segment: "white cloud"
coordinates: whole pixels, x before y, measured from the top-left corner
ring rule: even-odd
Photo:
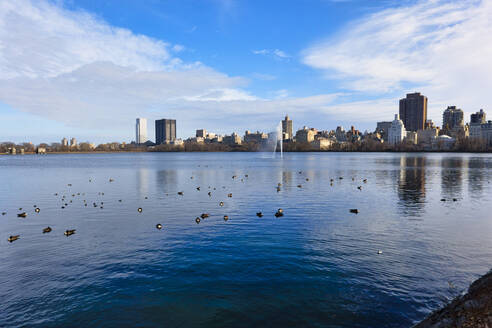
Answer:
[[[345,88],[371,94],[379,94],[389,92],[401,92],[403,96],[406,91],[420,90],[429,97],[429,104],[434,117],[439,122],[444,105],[455,104],[470,112],[482,107],[490,98],[492,67],[492,25],[489,20],[492,15],[492,2],[473,0],[451,2],[435,0],[420,1],[413,5],[383,10],[347,25],[337,36],[314,45],[305,51],[303,60],[305,64],[324,71],[327,78],[339,80]]]
[[[290,56],[283,51],[278,49],[262,49],[258,50],[253,50],[252,53],[256,55],[261,55],[270,56],[277,59],[286,59],[290,57]]]

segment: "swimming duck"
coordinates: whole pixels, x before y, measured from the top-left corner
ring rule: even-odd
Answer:
[[[219,206],[223,206],[225,204],[221,201],[219,204]]]
[[[207,213],[202,213],[200,217],[203,219],[210,217],[209,216],[209,214]]]
[[[200,191],[200,187],[197,187],[196,190],[199,191]]]
[[[309,178],[304,179],[307,181],[309,181]]]
[[[278,183],[277,186],[280,187],[282,186],[282,183]]]
[[[442,203],[443,202],[447,200],[444,198],[441,199]]]
[[[340,180],[344,179],[342,178],[344,177],[339,177]]]
[[[76,233],[74,232],[77,230],[73,229],[71,230],[66,230],[64,233],[65,237],[66,235],[67,237],[72,235]]]
[[[161,228],[162,230],[162,226],[160,223],[156,225],[156,228],[160,230]]]
[[[27,216],[26,212],[22,212],[22,213],[17,214],[17,216],[23,218],[27,217]]]
[[[223,218],[225,222],[226,221],[229,219],[227,215],[223,215],[225,216]]]
[[[35,208],[35,212],[38,213],[40,212],[40,209],[39,208]]]
[[[245,177],[248,178],[248,174],[245,174]]]
[[[279,192],[281,191],[281,188],[279,187],[276,188],[278,193]]]
[[[232,179],[235,179],[236,177],[236,175],[234,175],[233,174]]]
[[[350,213],[358,214],[359,213],[358,209],[350,209]]]
[[[211,196],[211,192],[208,192],[208,196]]]
[[[382,254],[383,253],[382,250],[378,250],[377,253],[378,254]]]
[[[232,197],[232,193],[230,193],[227,195],[230,199]]]
[[[358,186],[357,189],[362,190],[362,187],[360,186]]]
[[[184,193],[181,191],[176,194],[180,195],[183,195]]]
[[[114,181],[114,179],[110,178],[109,181],[110,183]]]
[[[258,212],[256,214],[258,217],[262,217],[263,216],[262,212]]]
[[[69,187],[73,186],[71,185],[73,184],[68,184]]]
[[[7,213],[6,212],[2,212],[2,215],[6,215]]]
[[[148,199],[148,196],[145,196],[144,199]]]
[[[12,243],[14,241],[18,240],[20,236],[21,235],[11,235],[10,237],[9,235],[8,241]]]
[[[302,185],[300,184],[296,186],[299,188],[302,188]]]
[[[138,208],[137,210],[140,214],[143,210],[142,208]]]
[[[201,220],[198,216],[195,220],[196,223],[199,224]]]
[[[52,231],[52,228],[48,226],[49,227],[47,227],[43,229],[43,233],[48,233]]]
[[[367,183],[367,179],[363,179],[363,182],[366,183]]]
[[[281,217],[285,214],[283,214],[283,211],[284,210],[280,209],[274,214],[276,218],[277,217]]]
[[[453,198],[453,201],[457,201],[457,199],[455,198]]]

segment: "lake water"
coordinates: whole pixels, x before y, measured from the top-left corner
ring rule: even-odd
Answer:
[[[62,327],[75,326],[120,327],[130,326],[201,327],[409,327],[462,291],[475,279],[492,268],[492,155],[459,154],[337,153],[286,153],[283,159],[264,153],[124,153],[120,154],[96,154],[0,156],[0,212],[7,212],[0,219],[0,326]],[[195,217],[207,212],[211,216],[196,224]],[[7,238],[18,233],[21,238],[9,244]],[[75,235],[63,236],[66,229],[76,229]],[[273,216],[279,207],[284,210],[284,217]],[[47,225],[54,229],[49,233],[41,233]],[[18,218],[16,214],[26,211],[27,218]],[[353,208],[358,208],[359,214],[349,213]]]

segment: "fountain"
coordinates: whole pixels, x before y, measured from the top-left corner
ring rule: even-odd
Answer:
[[[277,146],[280,145],[280,157],[283,158],[283,147],[282,128],[282,122],[280,121],[276,128],[276,136],[274,145],[273,156],[275,157],[276,152],[277,150]]]

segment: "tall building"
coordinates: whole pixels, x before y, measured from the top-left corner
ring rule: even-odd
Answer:
[[[480,111],[470,115],[470,124],[485,124],[486,122],[486,113],[482,110],[484,109],[480,109]]]
[[[160,144],[172,142],[176,140],[176,120],[172,119],[163,119],[159,120],[155,120],[155,126],[156,144]]]
[[[72,147],[76,147],[77,146],[77,142],[76,138],[71,138],[70,142],[70,146]]]
[[[200,130],[196,130],[196,137],[198,137],[205,138],[207,135],[207,131],[204,129],[198,129]]]
[[[68,139],[67,138],[63,138],[61,142],[62,146],[68,146]]]
[[[392,122],[390,121],[383,121],[381,122],[377,122],[377,125],[376,132],[381,134],[381,136],[386,143],[388,140],[388,132]]]
[[[445,130],[452,130],[456,128],[463,127],[464,125],[464,112],[460,109],[455,106],[448,106],[448,108],[444,111],[443,116],[443,123],[442,128]]]
[[[147,119],[143,118],[137,118],[136,121],[136,143],[138,144],[142,144],[146,142],[147,140]]]
[[[406,98],[400,99],[399,104],[399,115],[403,123],[406,130],[415,132],[420,129],[424,129],[424,126],[427,119],[427,105],[428,101],[427,97],[417,92],[415,93],[406,94]]]
[[[392,123],[388,132],[388,142],[391,144],[396,144],[401,143],[406,136],[406,130],[402,120],[400,119],[398,114],[395,114],[395,118],[392,122]]]
[[[292,120],[289,119],[288,115],[286,115],[284,120],[282,120],[282,139],[285,140],[292,140],[293,138],[293,124]]]

